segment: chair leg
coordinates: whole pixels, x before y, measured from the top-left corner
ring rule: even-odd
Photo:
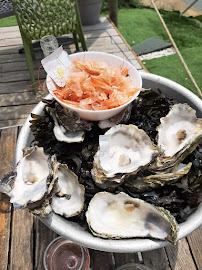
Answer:
[[[76,48],[76,51],[80,51],[79,50],[78,40],[76,32],[73,32],[73,37]]]
[[[78,33],[79,37],[83,50],[83,51],[87,51],[87,48],[85,40],[83,33],[82,31],[82,33],[80,32]]]
[[[33,45],[30,45],[30,41],[29,41],[23,37],[22,37],[24,48],[26,58],[27,62],[27,64],[31,80],[33,84],[34,93],[36,94],[38,90],[36,86],[36,82],[34,72],[32,60],[32,53],[31,46]]]
[[[83,51],[87,51],[87,48],[85,40],[83,33],[81,20],[78,6],[78,2],[76,0],[75,2],[75,7],[77,22],[77,32],[79,36],[80,41],[83,49]]]
[[[30,50],[32,58],[33,61],[35,58],[35,56],[32,42],[30,42],[29,47],[30,45]]]

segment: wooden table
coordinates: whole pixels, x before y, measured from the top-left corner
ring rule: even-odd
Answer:
[[[9,198],[4,194],[0,193],[0,270],[30,270],[34,269],[39,270],[43,270],[43,257],[44,251],[47,246],[57,235],[48,228],[36,217],[29,213],[27,209],[21,210],[15,210],[9,202]],[[153,270],[197,270],[202,269],[202,226],[187,237],[179,241],[176,246],[169,245],[168,247],[152,251],[140,253],[126,254],[101,252],[89,249],[91,258],[91,268],[94,270],[113,270],[117,267],[124,264],[134,262],[140,262],[147,266]],[[16,142],[21,127],[12,127],[10,128],[0,129],[0,178],[14,167],[14,159]]]

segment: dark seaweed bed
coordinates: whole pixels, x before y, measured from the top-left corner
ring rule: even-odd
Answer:
[[[32,145],[37,145],[44,148],[45,153],[51,155],[56,154],[58,162],[67,164],[70,169],[78,175],[79,182],[85,186],[85,205],[81,214],[76,217],[69,219],[82,225],[86,226],[85,216],[85,212],[88,206],[90,200],[94,194],[102,190],[96,186],[91,176],[91,171],[93,164],[93,159],[98,147],[98,139],[100,134],[104,134],[105,131],[99,128],[97,122],[89,123],[84,124],[84,128],[88,130],[92,123],[92,129],[89,131],[85,131],[85,140],[81,143],[72,143],[70,144],[57,141],[53,134],[53,128],[54,124],[52,119],[44,108],[44,114],[41,116],[32,115],[33,119],[31,128],[34,138]],[[138,192],[130,185],[130,181],[126,179],[124,183],[118,187],[114,188],[108,188],[105,190],[116,194],[122,191],[127,193],[132,197],[142,199],[157,206],[163,207],[171,212],[176,219],[178,223],[185,221],[188,217],[197,207],[201,201],[202,193],[202,149],[200,144],[194,152],[189,155],[182,163],[193,162],[192,167],[188,175],[173,185],[167,185],[163,187],[145,192]],[[129,120],[124,124],[133,124],[144,130],[156,144],[156,128],[160,123],[160,118],[165,116],[169,111],[171,106],[176,102],[152,90],[141,93],[138,99],[133,102],[131,114]],[[49,102],[45,101],[48,107],[55,108],[55,102]]]

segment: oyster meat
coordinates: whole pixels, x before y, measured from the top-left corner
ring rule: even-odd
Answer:
[[[28,204],[36,202],[41,200],[45,195],[45,194],[49,194],[52,190],[55,179],[55,169],[54,167],[56,160],[54,155],[50,159],[49,156],[44,154],[43,148],[34,146],[36,147],[27,148],[23,149],[23,158],[19,162],[16,167],[17,173],[13,186],[13,187],[8,195],[11,197],[10,202],[13,203],[15,208],[25,208]]]
[[[196,118],[196,113],[189,105],[185,104],[175,104],[170,111],[166,116],[160,119],[161,123],[159,127],[157,128],[158,132],[158,145],[162,150],[163,153],[157,159],[155,164],[151,166],[151,169],[156,170],[162,170],[169,169],[173,170],[173,166],[175,167],[179,165],[184,158],[194,151],[197,146],[202,140],[202,119]]]
[[[145,132],[133,125],[125,125],[121,124],[115,126],[111,128],[103,135],[99,135],[99,149],[94,158],[94,162],[92,171],[92,175],[96,183],[101,185],[109,181],[118,183],[122,183],[123,179],[130,174],[135,174],[141,169],[152,162],[154,158],[158,153],[158,149],[153,145],[153,143]]]
[[[55,195],[52,197],[52,201],[51,205],[54,212],[63,216],[68,217],[66,218],[71,217],[77,215],[82,211],[84,203],[84,194],[85,190],[83,185],[79,184],[77,175],[76,175],[64,164],[60,164],[59,162],[58,167],[57,182],[55,186],[55,192],[54,190]]]
[[[144,237],[148,237],[166,240],[175,243],[177,238],[178,226],[174,218],[168,211],[161,208],[155,207],[144,201],[139,199],[135,199],[122,192],[116,195],[106,192],[100,192],[95,195],[90,202],[86,215],[87,221],[90,229],[93,234],[104,238],[113,238],[117,239],[121,238]]]

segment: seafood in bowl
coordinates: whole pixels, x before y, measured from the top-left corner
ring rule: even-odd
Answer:
[[[138,99],[133,102],[129,115],[117,119],[111,119],[110,124],[115,120],[113,127],[107,127],[95,122],[90,122],[80,118],[73,113],[66,110],[55,102],[50,102],[39,104],[27,121],[27,130],[23,127],[21,135],[24,141],[25,130],[29,135],[26,141],[17,151],[18,161],[22,158],[20,153],[25,146],[36,145],[43,148],[46,155],[51,157],[55,155],[57,160],[55,164],[55,174],[52,188],[49,193],[47,192],[43,202],[31,203],[33,207],[29,209],[54,231],[86,246],[100,250],[126,252],[140,251],[158,248],[168,244],[165,240],[174,242],[187,234],[187,230],[191,229],[190,224],[201,224],[199,219],[194,215],[194,223],[191,213],[195,211],[200,212],[200,199],[201,185],[199,180],[200,176],[200,166],[202,157],[200,153],[201,133],[200,120],[197,116],[198,133],[197,142],[187,156],[183,153],[183,159],[180,164],[172,163],[168,170],[157,170],[155,164],[157,158],[161,156],[164,150],[158,143],[157,136],[158,132],[157,128],[175,107],[179,109],[184,106],[190,109],[190,106],[171,100],[156,92],[148,91],[141,94]],[[125,222],[134,223],[134,219],[144,226],[142,234],[122,234],[118,230],[113,236],[112,231],[108,231],[107,216],[113,216],[114,225],[119,225],[122,220],[118,213],[127,218]],[[83,141],[75,142],[63,142],[57,139],[53,132],[55,123],[53,116],[47,108],[51,108],[61,126],[67,130],[76,132],[82,129],[85,134]],[[62,201],[68,201],[74,198],[74,194],[78,194],[78,200],[80,207],[71,215],[53,209],[53,197]],[[146,150],[142,150],[152,157],[137,167],[133,167],[137,157],[145,158],[138,149],[138,140],[144,142]],[[75,187],[76,192],[72,192],[72,188],[63,189],[63,180],[58,182],[58,168],[67,176],[74,179],[72,184],[71,180],[67,186]],[[98,171],[104,175],[102,186],[96,182],[96,177],[90,173],[96,168],[98,162]],[[100,211],[98,205],[104,209],[105,215],[97,214],[101,217],[105,217],[103,222],[94,223],[94,216]],[[109,158],[115,154],[115,160],[109,163],[116,165],[115,169],[106,167],[105,158]],[[108,145],[111,141],[114,146],[101,148],[105,141]],[[180,136],[180,142],[186,144],[186,136]],[[102,205],[96,202],[100,195]],[[101,156],[98,151],[109,152]],[[140,134],[134,137],[133,130]],[[119,182],[114,181],[115,177],[122,180]],[[174,133],[179,137],[178,129]],[[83,193],[84,189],[84,202],[82,206]],[[103,193],[108,195],[103,199]],[[157,228],[156,234],[152,231]],[[200,109],[196,113],[200,115]],[[152,106],[154,99],[156,103]],[[137,181],[140,186],[135,185]],[[189,226],[185,229],[187,222]],[[127,149],[126,153],[122,149]]]
[[[63,106],[78,113],[83,119],[94,121],[107,119],[119,113],[120,112],[137,97],[142,87],[142,82],[141,77],[135,67],[123,59],[110,54],[98,52],[83,52],[70,55],[66,65],[68,70],[66,73],[61,67],[55,66],[57,75],[59,74],[56,79],[46,68],[46,60],[42,61],[43,64],[48,75],[46,80],[47,88],[54,98]],[[60,48],[58,53],[63,53]]]

